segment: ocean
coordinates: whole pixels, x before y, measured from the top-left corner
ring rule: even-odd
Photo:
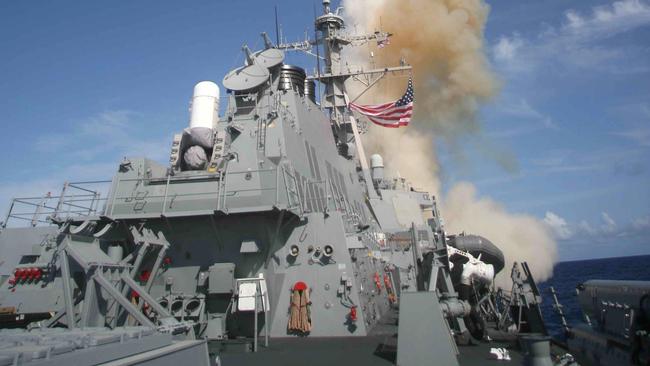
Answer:
[[[650,255],[639,256],[611,258],[562,262],[556,264],[552,278],[538,285],[543,297],[542,308],[542,314],[550,334],[561,339],[564,338],[560,318],[554,310],[552,296],[549,291],[549,287],[554,286],[560,303],[563,307],[567,321],[570,327],[583,321],[581,310],[577,302],[575,289],[578,284],[590,279],[621,280],[643,280],[650,281]]]

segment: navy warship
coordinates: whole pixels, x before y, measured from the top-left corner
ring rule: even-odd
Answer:
[[[145,158],[124,158],[111,181],[66,182],[59,195],[13,199],[0,227],[0,365],[323,365],[469,365],[514,364],[541,365],[648,364],[648,284],[642,283],[588,282],[578,288],[590,324],[567,329],[567,342],[551,342],[539,307],[542,297],[525,261],[505,269],[504,255],[497,245],[478,235],[446,232],[433,194],[413,188],[406,177],[388,177],[380,154],[367,155],[362,141],[367,121],[407,125],[415,96],[409,84],[402,99],[382,106],[398,107],[398,114],[375,114],[379,110],[353,104],[358,95],[349,95],[346,80],[365,77],[367,90],[384,77],[411,73],[406,59],[400,65],[377,68],[352,68],[345,60],[343,49],[373,43],[384,44],[392,34],[380,30],[370,34],[348,33],[342,13],[323,0],[323,13],[315,18],[315,37],[298,43],[275,43],[263,32],[263,50],[242,49],[246,63],[223,77],[224,97],[216,83],[203,80],[194,86],[188,127],[174,135],[167,166]],[[315,52],[319,63],[313,76],[297,65],[285,64],[285,52]],[[495,288],[494,276],[509,270],[512,288]]]

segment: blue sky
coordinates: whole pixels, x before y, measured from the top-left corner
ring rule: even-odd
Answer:
[[[546,221],[558,240],[561,260],[650,253],[650,34],[650,2],[639,0],[572,2],[563,1],[503,0],[490,2],[491,11],[486,30],[486,54],[503,85],[498,96],[481,108],[482,137],[466,137],[463,161],[457,161],[442,143],[440,152],[445,187],[463,179],[473,182],[482,194],[495,198],[511,211],[528,213]],[[260,31],[274,33],[273,2],[259,1],[204,1],[186,2],[148,1],[103,3],[83,1],[0,2],[0,124],[0,151],[5,158],[0,161],[0,209],[5,210],[11,197],[57,192],[64,180],[109,179],[123,155],[145,155],[165,163],[173,133],[187,126],[188,102],[194,84],[202,79],[220,82],[225,72],[242,63],[241,44],[261,47]],[[302,40],[306,32],[311,35],[312,1],[278,1],[283,32],[289,40]],[[517,159],[517,169],[505,169],[475,145],[486,143],[510,154]],[[289,62],[302,60],[299,56],[290,55]]]

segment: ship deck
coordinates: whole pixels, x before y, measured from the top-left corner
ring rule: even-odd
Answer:
[[[343,365],[366,366],[395,365],[397,354],[397,313],[386,315],[381,324],[374,328],[370,335],[366,337],[317,337],[275,338],[270,340],[268,348],[264,347],[262,337],[258,352],[222,352],[219,356],[223,366],[236,365],[262,365],[267,366],[284,365],[298,365],[321,366]],[[474,345],[460,346],[458,358],[459,364],[463,366],[486,365],[519,365],[523,363],[523,356],[515,342],[493,342],[480,342]],[[511,361],[501,361],[490,358],[490,350],[493,347],[508,349],[511,357]],[[433,359],[431,365],[437,365]]]
[[[347,365],[361,366],[370,365],[395,365],[396,360],[397,340],[396,336],[367,336],[369,337],[307,338],[293,338],[273,339],[267,348],[260,346],[258,353],[224,353],[220,355],[222,365],[262,365],[266,366],[285,365],[301,365],[318,366]],[[491,342],[459,347],[459,364],[464,366],[485,365],[502,365],[506,362],[513,365],[523,364],[523,357],[512,343]],[[489,358],[490,347],[504,347],[510,350],[511,361],[500,361]],[[433,360],[432,365],[436,365]]]

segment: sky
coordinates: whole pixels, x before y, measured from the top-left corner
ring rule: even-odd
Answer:
[[[480,108],[481,131],[463,138],[461,153],[439,141],[444,189],[460,181],[472,181],[480,194],[492,196],[510,211],[530,214],[544,220],[558,242],[560,260],[650,254],[650,19],[650,0],[595,1],[564,1],[504,0],[488,2],[491,8],[485,32],[485,54],[501,83],[499,94]],[[291,42],[313,34],[312,25],[315,1],[205,1],[184,2],[160,1],[104,2],[72,1],[0,2],[0,154],[0,212],[8,207],[11,197],[57,193],[64,181],[110,179],[123,156],[146,156],[166,164],[172,136],[188,124],[188,104],[194,83],[203,80],[220,81],[229,70],[244,63],[240,48],[245,43],[254,49],[263,46],[259,33],[266,30],[274,39],[273,5],[278,4],[282,34]],[[485,151],[497,151],[513,158],[507,166]],[[288,63],[305,61],[304,57],[290,54]]]

